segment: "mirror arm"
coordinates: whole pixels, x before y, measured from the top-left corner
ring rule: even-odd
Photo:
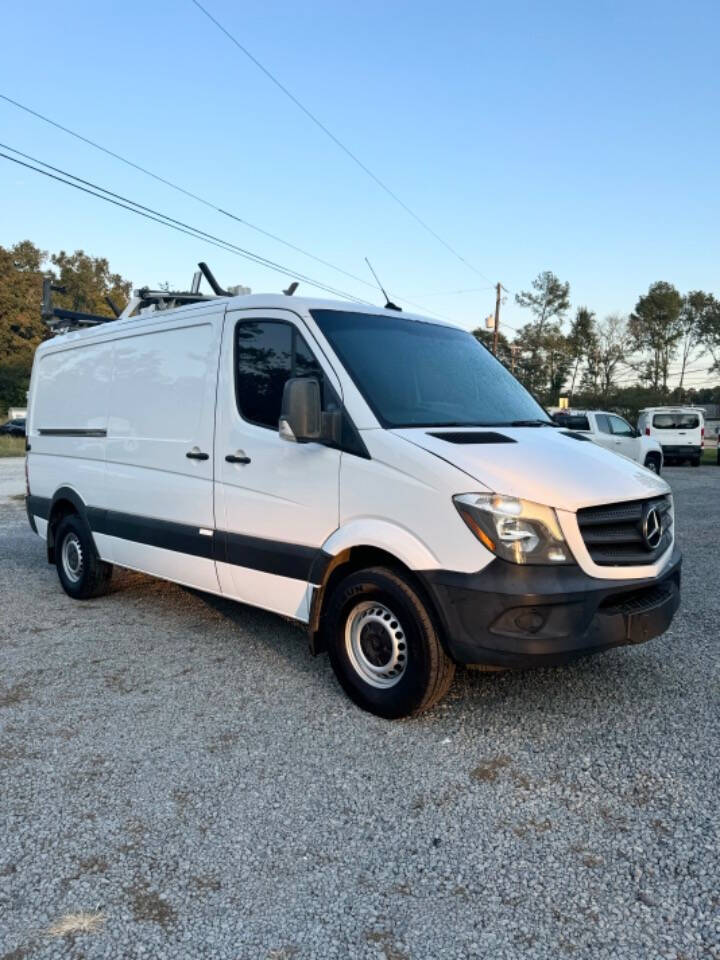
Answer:
[[[341,410],[335,410],[333,411],[323,411],[321,414],[321,441],[332,444],[339,445],[341,441],[342,433],[342,420],[343,414]]]

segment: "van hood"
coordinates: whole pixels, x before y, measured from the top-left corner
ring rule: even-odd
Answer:
[[[453,465],[469,476],[468,489],[456,492],[474,492],[470,484],[475,481],[489,491],[522,498],[560,509],[575,511],[583,507],[646,498],[671,492],[664,480],[634,461],[603,448],[590,441],[580,440],[560,429],[547,427],[447,428],[396,428],[392,433]],[[453,442],[447,439],[454,434],[494,434],[506,439],[495,442]]]

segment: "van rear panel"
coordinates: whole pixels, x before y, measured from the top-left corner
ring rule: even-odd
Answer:
[[[700,412],[682,410],[655,411],[649,415],[649,434],[659,441],[662,447],[665,458],[696,458],[700,456],[703,442],[703,418]]]
[[[108,420],[109,391],[112,374],[112,343],[77,343],[60,349],[39,349],[33,368],[27,435],[27,440],[32,453],[28,461],[28,472],[31,492],[34,496],[51,497],[62,484],[84,490],[84,497],[102,496],[104,484],[105,449]]]

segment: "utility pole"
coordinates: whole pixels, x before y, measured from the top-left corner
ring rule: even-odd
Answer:
[[[500,318],[500,308],[502,284],[499,281],[496,286],[496,295],[495,316],[493,342],[493,354],[497,356],[499,326]]]

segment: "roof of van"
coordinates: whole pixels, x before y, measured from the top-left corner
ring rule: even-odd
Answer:
[[[175,315],[189,315],[212,306],[225,306],[230,309],[266,309],[294,311],[320,309],[381,315],[461,329],[460,325],[446,320],[403,311],[399,312],[370,304],[347,301],[290,296],[273,293],[263,293],[226,297],[216,297],[166,310],[148,310],[130,317],[122,317],[97,326],[88,327],[55,336],[39,345],[38,351],[42,352],[58,341],[68,342],[72,340],[91,338],[140,322],[163,322]]]
[[[643,408],[638,413],[673,412],[681,411],[686,412],[694,412],[703,414],[707,413],[704,407],[679,404],[674,405],[658,406],[655,407]]]

